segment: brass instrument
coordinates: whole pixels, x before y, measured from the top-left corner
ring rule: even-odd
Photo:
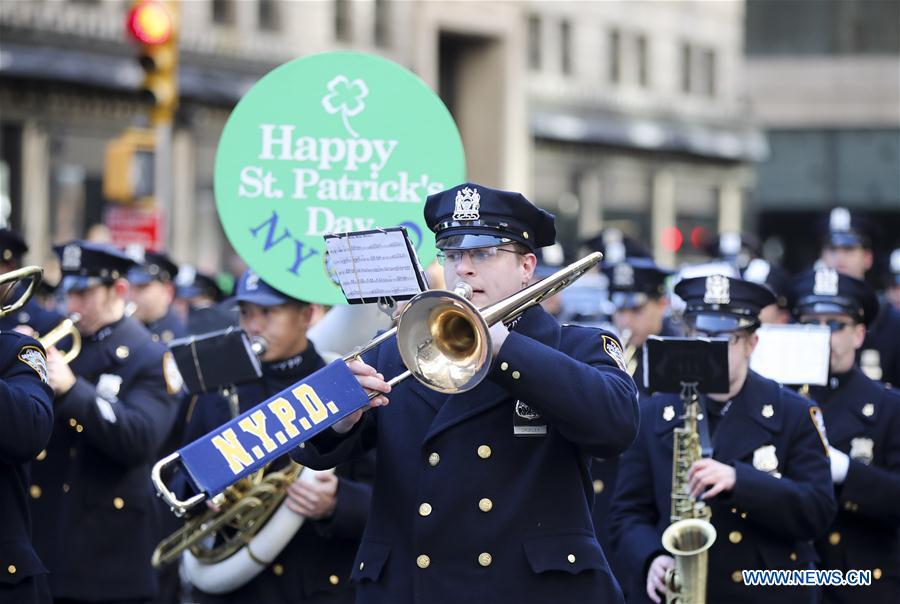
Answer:
[[[411,375],[432,389],[446,393],[462,392],[475,387],[489,371],[491,344],[489,326],[499,321],[510,322],[531,307],[562,290],[600,262],[602,254],[595,252],[509,297],[479,311],[469,301],[471,286],[462,282],[454,292],[436,290],[419,293],[404,307],[397,325],[343,358],[346,362],[357,358],[395,335],[402,359],[408,370],[387,382],[393,386]],[[295,464],[285,470],[264,474],[265,468],[240,480],[212,499],[213,507],[188,520],[184,527],[160,543],[153,555],[152,564],[158,567],[175,561],[186,549],[201,562],[217,563],[242,550],[263,527],[283,501],[288,487],[303,471],[302,466]],[[156,462],[150,475],[159,493],[179,516],[208,498],[201,492],[183,502],[164,484],[162,470],[177,459],[178,453],[174,453]],[[222,536],[220,544],[210,547],[203,542],[217,533]]]
[[[34,293],[42,277],[43,269],[37,266],[28,266],[5,273],[0,276],[0,317],[6,316],[18,310],[25,305]],[[7,297],[15,294],[17,289],[17,282],[28,280],[28,286],[18,299],[8,302]]]
[[[186,548],[202,563],[214,564],[231,556],[247,544],[250,539],[262,528],[286,497],[287,487],[297,479],[304,467],[292,461],[287,468],[276,471],[268,471],[268,466],[242,479],[211,500],[211,506],[202,513],[187,520],[184,526],[159,543],[152,555],[152,566],[159,568],[177,560]],[[206,538],[218,534],[222,539],[218,542],[208,543]]]
[[[623,358],[627,373],[633,377],[637,369],[638,360],[637,353],[637,347],[632,343],[633,333],[630,329],[623,329],[621,333],[621,342],[623,349]]]
[[[73,313],[70,317],[66,318],[50,331],[43,335],[37,338],[44,348],[46,350],[56,345],[67,336],[71,336],[72,340],[72,344],[70,349],[63,353],[63,359],[65,363],[69,364],[80,354],[81,348],[81,336],[76,326],[77,323],[80,319],[80,315]]]
[[[708,551],[716,539],[716,530],[710,521],[711,510],[704,502],[695,500],[689,493],[687,476],[691,465],[702,457],[702,449],[697,425],[699,417],[699,399],[695,383],[685,385],[681,395],[684,402],[684,426],[674,429],[672,486],[671,493],[671,523],[662,534],[662,546],[675,558],[675,567],[667,572],[665,580],[666,586],[666,603],[671,604],[705,604],[708,573]]]

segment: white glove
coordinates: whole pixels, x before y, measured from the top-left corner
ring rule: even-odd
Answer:
[[[831,463],[831,472],[833,483],[838,484],[842,484],[846,478],[849,467],[849,459],[848,455],[837,449],[832,446],[829,446],[829,455]]]

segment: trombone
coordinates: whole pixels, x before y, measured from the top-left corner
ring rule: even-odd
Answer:
[[[0,276],[0,317],[6,316],[18,310],[25,305],[34,293],[42,277],[43,269],[37,266],[29,266],[8,272]],[[16,282],[27,280],[28,285],[24,292],[14,301],[7,303],[7,296],[15,294],[17,289]]]
[[[439,290],[425,291],[412,298],[401,313],[396,327],[389,330],[342,358],[347,363],[395,336],[402,361],[408,369],[386,382],[393,387],[411,375],[431,389],[448,394],[464,392],[477,386],[489,372],[492,346],[489,327],[500,321],[509,323],[533,306],[554,295],[575,281],[601,261],[602,253],[595,252],[502,300],[479,310],[468,300],[473,290],[467,283],[460,283],[454,292]],[[166,484],[163,475],[165,468],[176,463],[180,455],[175,452],[156,462],[151,471],[151,478],[159,494],[177,515],[181,516],[211,496],[201,492],[181,501]],[[379,393],[371,392],[369,398],[375,398]]]

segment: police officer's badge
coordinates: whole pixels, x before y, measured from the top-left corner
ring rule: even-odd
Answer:
[[[614,360],[621,370],[626,371],[626,365],[622,348],[617,340],[607,335],[602,335],[602,339],[604,351]]]
[[[20,351],[18,355],[18,359],[35,371],[44,383],[48,383],[48,372],[46,363],[46,359],[42,351],[38,348],[34,346],[24,346]]]
[[[851,448],[849,454],[850,458],[866,465],[870,465],[874,457],[874,443],[871,438],[863,437],[859,437],[851,439]]]
[[[663,419],[668,422],[672,421],[675,417],[675,413],[674,406],[668,404],[663,411]]]
[[[182,390],[184,382],[173,356],[171,352],[166,352],[163,357],[163,373],[166,383],[168,394],[172,395],[176,394]]]
[[[765,445],[756,449],[753,454],[753,466],[758,470],[772,474],[777,476],[778,461],[776,453],[776,447],[773,445]]]
[[[813,406],[809,408],[809,413],[814,426],[816,428],[827,455],[829,451],[829,446],[823,414],[818,406]]]
[[[813,291],[814,295],[829,296],[834,296],[838,295],[839,279],[837,271],[831,268],[822,267],[816,271]]]
[[[720,304],[725,305],[730,304],[730,282],[727,276],[721,275],[711,275],[706,277],[704,299],[704,304]]]
[[[62,270],[77,270],[81,268],[81,248],[77,245],[71,244],[64,246],[62,254]]]
[[[514,409],[514,435],[519,436],[541,436],[547,434],[547,425],[536,411],[524,402],[517,399]]]
[[[455,198],[454,212],[452,216],[452,220],[478,220],[480,217],[480,195],[477,188],[473,189],[466,187],[458,191]]]

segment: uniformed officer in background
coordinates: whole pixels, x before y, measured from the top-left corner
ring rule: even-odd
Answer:
[[[791,275],[784,269],[761,258],[753,258],[742,273],[742,278],[748,281],[768,286],[776,296],[775,302],[764,307],[760,313],[760,323],[765,324],[773,324],[778,325],[787,324],[793,321],[790,304],[791,286]]]
[[[180,377],[170,355],[137,320],[123,316],[129,287],[125,277],[133,263],[127,256],[104,244],[75,241],[54,249],[60,257],[67,309],[81,316],[77,325],[82,337],[82,351],[69,368],[54,347],[47,352],[49,381],[54,391],[56,420],[51,440],[34,465],[31,492],[36,548],[50,572],[51,593],[57,602],[88,601],[145,601],[157,596],[156,579],[149,562],[158,532],[155,527],[154,498],[149,478],[150,467],[175,418],[176,404],[169,394],[181,389]]]
[[[796,393],[749,370],[749,360],[758,340],[759,311],[776,299],[768,288],[744,280],[716,275],[682,280],[675,286],[675,293],[686,301],[685,322],[692,335],[729,337],[729,393],[701,395],[700,400],[707,423],[713,456],[696,461],[687,474],[692,495],[708,503],[718,536],[709,552],[707,593],[710,602],[816,602],[816,589],[744,586],[741,570],[760,569],[811,569],[817,556],[810,542],[824,534],[834,516],[836,505],[830,483],[830,473],[825,440],[814,419],[819,412]],[[640,429],[637,441],[621,458],[618,483],[611,507],[610,522],[615,553],[637,578],[629,591],[629,602],[662,601],[665,572],[674,566],[674,560],[661,546],[661,535],[670,522],[673,463],[673,429],[681,425],[682,403],[678,395],[658,394],[642,404]]]
[[[896,310],[900,311],[900,247],[892,251],[889,258],[889,267],[885,290],[885,295],[886,299]]]
[[[187,334],[185,325],[172,306],[175,295],[175,281],[178,271],[177,265],[164,253],[146,251],[139,249],[130,250],[129,256],[138,264],[128,272],[129,290],[129,301],[135,304],[134,318],[143,323],[152,334],[153,339],[167,344],[174,338],[180,338]]]
[[[877,228],[872,222],[841,207],[832,210],[827,223],[822,250],[822,259],[825,265],[842,273],[860,280],[866,280],[866,276],[875,263],[873,247]],[[860,367],[868,377],[890,384],[900,384],[900,313],[885,301],[880,303],[879,314],[869,324],[865,341],[857,353]]]
[[[831,330],[830,378],[827,386],[810,388],[810,397],[821,404],[830,447],[831,474],[839,506],[837,516],[828,533],[816,542],[823,569],[867,569],[872,571],[872,586],[825,586],[824,601],[828,603],[893,603],[900,602],[900,475],[900,394],[865,376],[855,362],[856,351],[863,343],[866,327],[878,314],[878,301],[872,288],[864,282],[826,268],[801,275],[794,284],[795,311],[802,324],[826,324]]]
[[[237,323],[237,314],[229,309],[223,308],[220,304],[226,296],[213,276],[199,272],[192,265],[181,265],[176,280],[175,299],[172,305],[186,327],[187,333],[191,335],[203,334],[224,329]]]
[[[0,317],[0,330],[6,331],[14,328],[19,325],[27,325],[34,332],[41,334],[48,333],[64,318],[57,313],[46,310],[39,304],[36,296],[32,296],[18,311]],[[4,228],[0,230],[0,275],[21,268],[21,259],[29,249],[23,238],[17,233],[9,229]],[[24,284],[17,287],[18,292],[24,291]]]
[[[31,541],[32,525],[28,507],[29,464],[45,446],[51,435],[53,424],[53,394],[48,382],[45,354],[39,343],[28,336],[3,330],[0,334],[0,536],[0,602],[51,602],[50,594],[46,579],[47,571],[34,549]]]
[[[293,455],[319,469],[336,464],[375,447],[378,454],[372,509],[352,575],[358,585],[358,602],[393,604],[597,602],[621,602],[621,592],[595,536],[591,516],[592,494],[589,468],[591,457],[614,457],[630,445],[637,429],[636,389],[624,369],[621,346],[615,337],[598,329],[560,325],[539,305],[527,309],[509,328],[501,322],[491,327],[493,361],[486,379],[466,393],[439,394],[411,378],[390,389],[382,376],[395,376],[404,370],[394,338],[350,365],[362,386],[379,393],[365,413],[357,412],[310,441]],[[477,308],[495,303],[522,289],[530,281],[536,262],[533,249],[554,244],[554,218],[518,194],[467,183],[427,197],[424,219],[435,234],[448,288],[463,280],[473,288],[472,302]]]
[[[350,584],[349,575],[365,524],[371,497],[371,482],[374,469],[374,456],[366,456],[358,461],[338,466],[334,472],[318,473],[312,482],[298,479],[288,488],[287,507],[308,520],[280,554],[257,576],[235,591],[216,595],[194,590],[195,600],[202,603],[225,603],[264,602],[268,604],[291,603],[350,603],[354,601],[354,592]],[[240,325],[251,338],[261,338],[267,345],[262,359],[262,379],[237,386],[240,412],[246,411],[324,366],[324,362],[306,335],[312,312],[311,304],[285,296],[249,270],[239,280],[233,300],[240,308]],[[217,393],[200,396],[193,407],[188,424],[186,442],[191,442],[232,419],[228,401]],[[273,467],[282,465],[277,459]]]

